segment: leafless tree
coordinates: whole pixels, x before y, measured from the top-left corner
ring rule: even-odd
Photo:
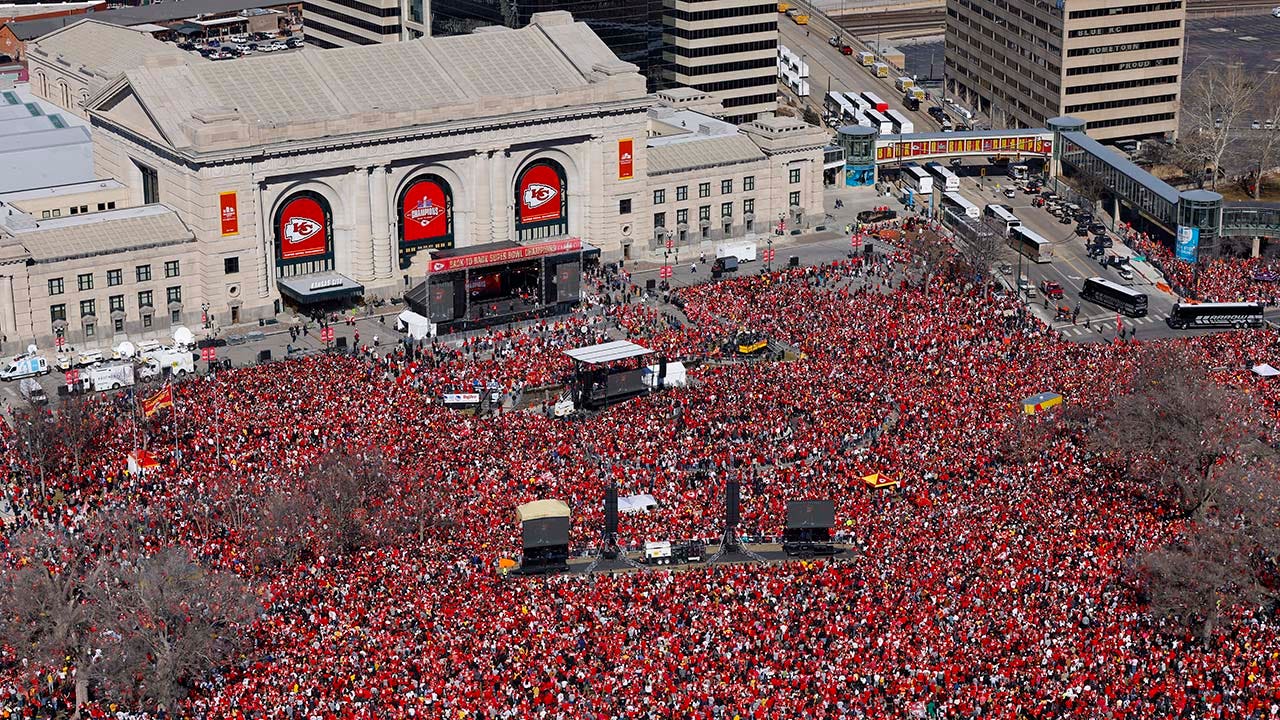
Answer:
[[[1101,175],[1088,168],[1080,168],[1072,178],[1071,183],[1082,198],[1088,202],[1090,212],[1097,212],[1097,206],[1107,189],[1107,183]]]
[[[67,452],[71,457],[76,475],[80,476],[82,456],[101,439],[107,423],[105,409],[97,396],[90,398],[83,396],[71,396],[64,399],[57,412],[58,431]]]
[[[318,528],[319,520],[317,503],[307,490],[275,492],[262,499],[255,529],[257,541],[254,545],[259,549],[257,563],[264,567],[277,567],[290,565],[308,558],[313,549],[312,532]]]
[[[991,274],[993,265],[1009,255],[1010,250],[1003,235],[994,231],[962,239],[957,258],[966,276],[971,277],[975,274],[984,279],[988,278]]]
[[[97,640],[101,654],[97,662],[105,685],[121,695],[155,703],[172,713],[198,677],[229,660],[260,607],[256,598],[236,575],[209,571],[191,562],[184,550],[170,548],[115,566],[112,572],[90,589],[93,613],[99,625]]]
[[[14,408],[12,414],[12,423],[14,431],[15,449],[27,469],[26,477],[37,490],[42,501],[48,499],[47,475],[57,467],[58,461],[57,450],[60,444],[60,432],[56,417],[47,409],[35,404],[26,404]]]
[[[375,452],[369,451],[356,454],[341,450],[331,452],[319,460],[310,477],[310,487],[322,514],[322,521],[328,532],[328,542],[332,550],[347,552],[363,547],[372,540],[371,516],[386,498],[390,480],[383,458]]]
[[[1258,119],[1263,126],[1262,130],[1247,130],[1245,146],[1247,151],[1239,164],[1246,170],[1247,187],[1255,200],[1261,199],[1265,179],[1280,163],[1280,80],[1274,75],[1265,75],[1265,84],[1259,91],[1260,98],[1255,105],[1263,115]]]
[[[1212,186],[1216,189],[1218,176],[1233,174],[1223,165],[1233,145],[1239,138],[1254,88],[1241,62],[1204,63],[1188,79],[1184,86],[1181,110],[1184,130],[1179,143],[1185,152],[1191,150],[1203,160],[1202,167],[1213,168]]]
[[[81,706],[88,701],[93,623],[86,590],[99,582],[105,568],[95,560],[91,547],[82,539],[57,531],[26,533],[14,539],[9,551],[18,566],[0,571],[0,639],[13,650],[18,660],[37,666],[61,667],[70,664],[74,670],[74,689],[77,718]]]

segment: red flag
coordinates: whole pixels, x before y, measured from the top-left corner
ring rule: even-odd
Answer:
[[[164,408],[172,408],[174,405],[172,390],[171,386],[167,385],[153,396],[144,399],[142,402],[142,408],[145,416],[149,418]]]

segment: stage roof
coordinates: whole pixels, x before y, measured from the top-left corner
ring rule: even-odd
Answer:
[[[566,355],[579,362],[594,364],[606,363],[618,360],[647,355],[654,351],[628,341],[613,341],[611,342],[564,351]]]

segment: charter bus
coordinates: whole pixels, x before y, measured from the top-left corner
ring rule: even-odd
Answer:
[[[909,187],[911,187],[916,195],[930,195],[933,191],[933,177],[925,170],[916,163],[906,163],[902,165],[901,177],[904,183]]]
[[[1249,302],[1236,302],[1234,303],[1209,303],[1189,304],[1175,303],[1168,319],[1169,326],[1176,329],[1197,328],[1262,328],[1264,323],[1264,309],[1262,304]]]
[[[1021,226],[1021,222],[1009,208],[1000,204],[987,204],[985,208],[985,214],[1002,232],[1007,238],[1013,228]]]
[[[926,163],[925,167],[933,175],[944,191],[953,192],[959,190],[960,184],[959,177],[939,162],[934,161]]]
[[[865,91],[861,93],[861,97],[871,106],[871,108],[879,112],[883,112],[889,109],[888,104],[877,95],[869,91]]]
[[[1018,252],[1032,261],[1038,263],[1050,263],[1053,259],[1053,247],[1051,242],[1026,227],[1020,225],[1011,229],[1009,233],[1009,245]]]
[[[1146,294],[1118,284],[1100,277],[1093,277],[1086,280],[1079,296],[1083,299],[1133,317],[1146,316],[1148,307],[1148,298]]]
[[[966,199],[957,192],[944,192],[942,197],[944,205],[950,206],[955,208],[971,219],[977,219],[981,217],[981,213],[978,207],[974,204]]]
[[[894,132],[892,121],[882,113],[873,109],[868,109],[863,114],[870,122],[872,127],[878,127],[881,134],[890,134]]]
[[[912,121],[907,118],[901,113],[893,109],[889,109],[883,113],[889,118],[893,125],[893,132],[899,134],[909,134],[914,133],[914,125]]]

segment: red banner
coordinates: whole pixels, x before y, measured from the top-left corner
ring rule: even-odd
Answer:
[[[238,213],[237,194],[233,191],[219,193],[221,235],[225,237],[238,234]]]
[[[436,181],[424,179],[415,183],[405,192],[400,210],[404,219],[402,241],[409,244],[441,237],[447,235],[451,229],[449,200],[446,188]]]
[[[630,137],[618,140],[618,176],[620,180],[628,180],[633,178],[633,141]]]
[[[152,396],[142,400],[142,409],[145,416],[149,418],[164,408],[174,408],[174,401],[171,386],[166,385],[163,389]]]
[[[519,223],[526,224],[558,219],[562,216],[564,207],[564,184],[558,170],[553,166],[544,162],[540,162],[532,165],[525,170],[521,177],[519,185],[520,198],[519,211]]]
[[[277,239],[280,246],[281,258],[286,260],[326,255],[328,248],[327,214],[321,203],[311,196],[300,196],[292,199],[285,205],[280,214],[280,223],[277,229]]]
[[[431,260],[430,272],[438,273],[496,264],[515,262],[540,257],[581,250],[582,244],[580,238],[575,237],[538,244]]]
[[[217,358],[217,352],[215,347],[210,346],[201,349],[201,355],[203,361],[210,362],[214,362]]]

